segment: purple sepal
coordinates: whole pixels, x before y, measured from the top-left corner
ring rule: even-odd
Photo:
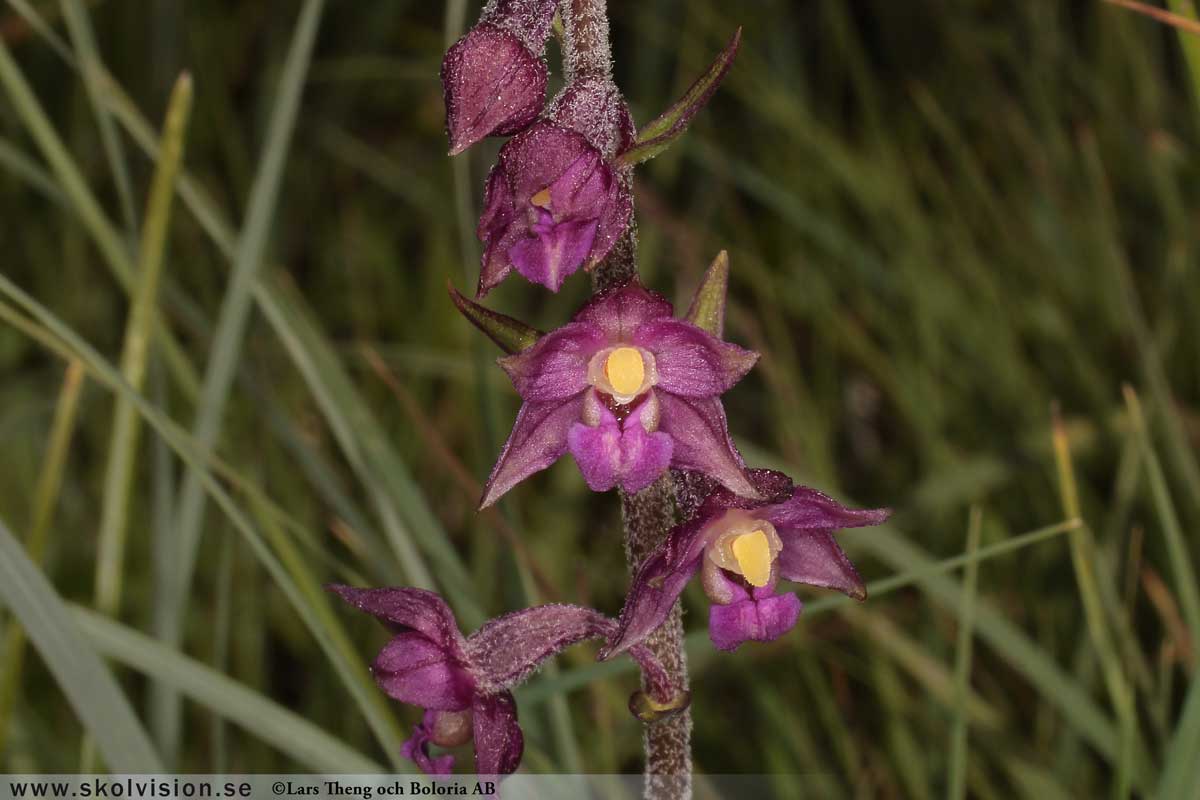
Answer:
[[[448,775],[452,774],[455,758],[450,754],[444,754],[434,758],[429,755],[429,747],[432,742],[433,725],[437,715],[437,711],[426,711],[421,722],[415,726],[411,737],[402,744],[401,751],[402,755],[415,763],[427,775]]]
[[[672,438],[665,433],[647,431],[643,418],[651,403],[645,402],[621,423],[603,404],[596,403],[600,421],[595,427],[581,422],[573,424],[568,433],[568,448],[574,457],[587,484],[594,491],[606,491],[619,484],[627,492],[633,493],[645,488],[667,469],[671,461],[674,445]]]
[[[662,295],[648,290],[635,280],[618,287],[595,294],[575,315],[574,321],[591,323],[599,327],[610,342],[632,342],[637,327],[651,320],[671,316],[673,312],[672,304]]]
[[[752,593],[739,586],[735,589],[742,596],[727,605],[714,604],[710,606],[709,623],[709,636],[716,648],[725,651],[732,651],[746,641],[772,641],[787,633],[797,623],[802,607],[800,599],[793,593],[774,594],[772,589],[756,590]]]
[[[573,424],[579,420],[582,408],[582,394],[562,401],[522,404],[512,431],[486,484],[480,503],[480,509],[490,506],[515,485],[529,476],[548,467],[566,452],[568,431]]]
[[[472,707],[473,736],[475,749],[475,767],[477,775],[507,775],[515,772],[520,763],[524,747],[523,734],[517,720],[517,711],[514,699],[510,692],[506,691],[493,695],[478,695]]]
[[[512,134],[524,129],[536,120],[544,104],[548,75],[546,63],[527,47],[515,33],[489,23],[481,23],[456,42],[444,56],[441,73],[451,156],[460,153],[488,136]]]
[[[744,461],[731,440],[723,407],[718,397],[693,399],[676,396],[664,391],[658,393],[661,405],[660,429],[671,436],[675,443],[673,465],[678,468],[704,472],[735,493],[751,498],[758,497],[758,493],[746,478]]]
[[[600,651],[599,659],[606,660],[641,643],[666,620],[687,583],[699,569],[707,541],[700,535],[708,519],[701,519],[682,524],[672,530],[663,544],[645,560],[634,576],[618,621],[617,631]]]

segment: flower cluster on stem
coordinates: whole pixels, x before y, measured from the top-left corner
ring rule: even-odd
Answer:
[[[637,276],[632,177],[635,166],[665,149],[682,134],[722,82],[740,46],[740,31],[680,99],[639,129],[614,79],[605,0],[489,0],[476,25],[447,51],[442,70],[451,156],[490,136],[509,136],[486,180],[477,232],[483,250],[475,301],[449,287],[457,309],[508,354],[498,361],[523,403],[485,486],[479,507],[491,506],[517,485],[569,453],[590,490],[619,492],[631,586],[618,618],[578,605],[550,604],[508,613],[463,636],[446,602],[422,589],[330,587],[344,602],[379,619],[393,634],[372,665],[374,678],[390,697],[424,710],[403,752],[427,773],[445,774],[454,766],[452,749],[473,741],[476,773],[502,776],[518,769],[524,745],[512,689],[562,649],[586,640],[601,640],[600,659],[626,654],[641,668],[642,688],[631,696],[630,709],[645,725],[647,798],[690,797],[690,693],[678,597],[696,575],[710,600],[709,633],[715,648],[730,652],[746,642],[775,640],[796,625],[802,606],[796,595],[779,589],[781,580],[831,588],[863,600],[864,583],[832,535],[837,529],[879,524],[887,510],[853,510],[776,472],[749,468],[734,444],[721,398],[753,368],[759,355],[723,339],[729,258],[718,255],[681,319],[664,297],[643,286]],[[476,302],[513,274],[555,293],[579,271],[592,272],[595,294],[563,327],[544,333]],[[558,14],[565,86],[547,103],[548,68],[544,50]]]

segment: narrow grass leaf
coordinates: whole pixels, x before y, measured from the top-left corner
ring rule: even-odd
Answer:
[[[108,668],[82,637],[56,592],[4,523],[0,520],[0,601],[11,608],[87,731],[94,737],[103,759],[112,772],[141,774],[162,772],[161,762],[130,705]]]
[[[184,149],[184,140],[192,102],[192,80],[186,73],[176,83],[169,102],[164,126],[162,146],[150,192],[138,255],[137,285],[127,323],[121,360],[122,375],[131,388],[139,392],[143,389],[154,328],[155,311],[174,194],[174,183]],[[109,442],[96,565],[95,601],[99,612],[116,616],[120,603],[129,502],[131,498],[140,428],[136,409],[127,401],[117,398]]]
[[[128,165],[118,131],[110,113],[103,102],[101,84],[104,71],[98,68],[102,63],[88,12],[82,0],[62,0],[61,8],[66,26],[74,47],[76,62],[80,66],[84,84],[99,130],[102,144],[114,181],[118,200],[127,233],[127,238],[131,247],[137,233],[132,185]]]
[[[0,274],[0,290],[36,319],[36,325],[11,312],[6,304],[0,304],[0,317],[63,357],[78,357],[95,381],[134,404],[143,418],[172,448],[186,464],[200,475],[206,490],[246,542],[318,643],[384,749],[391,756],[396,767],[403,768],[404,762],[399,753],[401,731],[389,707],[370,679],[368,670],[355,649],[341,646],[340,623],[336,618],[321,614],[297,585],[297,580],[277,558],[255,526],[208,469],[201,457],[201,448],[181,427],[166,417],[140,394],[132,390],[114,367],[47,309],[6,278]]]
[[[959,800],[966,797],[967,779],[968,735],[969,716],[967,712],[967,702],[970,695],[970,681],[974,627],[974,612],[977,594],[979,560],[973,558],[967,565],[964,573],[963,590],[958,617],[958,637],[954,672],[956,701],[951,736],[948,799]],[[982,513],[978,507],[972,507],[967,537],[966,556],[978,553],[982,529]]]
[[[387,771],[384,767],[370,760],[324,730],[252,689],[154,640],[85,608],[72,607],[74,623],[90,645],[109,658],[141,672],[151,679],[169,684],[202,706],[231,721],[288,756],[306,770],[329,773],[362,774],[379,774]]]
[[[255,279],[262,265],[307,73],[325,0],[306,0],[294,29],[263,147],[260,165],[251,188],[244,225],[237,242],[232,271],[211,341],[210,356],[201,388],[193,433],[204,457],[215,449],[240,353],[252,303]],[[182,639],[181,619],[184,615],[202,531],[205,497],[201,475],[195,470],[187,470],[181,487],[176,527],[179,542],[175,592],[160,637],[175,645]],[[174,731],[167,729],[164,749],[169,757],[178,748],[178,714]],[[159,700],[165,708],[172,704],[165,698]]]
[[[78,361],[72,361],[68,363],[58,399],[49,437],[45,458],[36,487],[30,526],[26,542],[26,550],[31,561],[39,567],[43,567],[54,509],[57,507],[65,468],[78,417],[79,400],[83,386],[83,365]],[[21,683],[27,638],[23,627],[17,621],[11,621],[7,628],[0,657],[3,668],[0,672],[0,754],[4,754],[13,723],[12,717]]]
[[[1140,401],[1133,388],[1127,385],[1123,389],[1132,425],[1140,447],[1156,512],[1163,530],[1176,590],[1192,642],[1200,642],[1200,589],[1187,542],[1160,462],[1149,438]]]

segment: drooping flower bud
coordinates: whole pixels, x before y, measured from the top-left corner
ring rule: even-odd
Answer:
[[[484,10],[479,23],[449,49],[443,61],[441,74],[447,114],[447,130],[453,156],[491,135],[506,135],[520,132],[537,118],[544,104],[548,70],[542,57],[556,5],[555,0],[493,0]]]

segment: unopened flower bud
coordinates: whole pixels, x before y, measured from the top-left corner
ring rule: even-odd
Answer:
[[[442,79],[447,115],[447,130],[453,156],[491,135],[508,135],[521,131],[537,118],[544,104],[548,70],[542,56],[555,8],[555,0],[496,0],[487,6],[478,24],[450,48],[442,63]]]

